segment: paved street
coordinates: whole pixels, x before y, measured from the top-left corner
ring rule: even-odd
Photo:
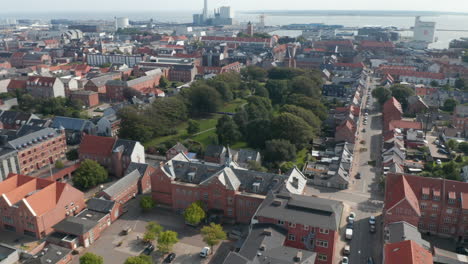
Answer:
[[[350,175],[352,179],[348,190],[338,190],[313,186],[308,186],[306,190],[306,195],[314,195],[324,198],[339,200],[346,204],[349,209],[344,213],[349,214],[350,210],[354,212],[358,215],[354,225],[354,232],[352,240],[349,242],[351,247],[350,263],[366,264],[368,258],[372,257],[375,263],[381,263],[382,257],[382,232],[381,212],[383,205],[383,193],[379,186],[377,173],[379,173],[381,146],[382,124],[382,117],[372,99],[367,125],[363,125],[365,111],[363,111],[358,128],[359,129],[358,138],[356,141],[353,169]],[[369,233],[369,218],[372,214],[377,217],[377,233]],[[376,166],[372,166],[367,163],[370,161],[377,161]],[[363,106],[366,106],[367,93],[363,99]],[[359,172],[362,179],[356,179],[355,176]],[[344,237],[345,228],[341,228],[343,241]]]

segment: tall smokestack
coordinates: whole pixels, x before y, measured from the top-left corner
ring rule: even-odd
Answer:
[[[208,0],[204,0],[204,4],[203,15],[204,19],[207,19],[208,17]]]

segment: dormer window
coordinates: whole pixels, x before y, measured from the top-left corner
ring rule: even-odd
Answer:
[[[456,195],[455,192],[449,192],[448,195],[448,203],[451,204],[455,204],[456,199]]]
[[[425,188],[427,187],[423,188],[422,189],[422,199],[424,200],[428,200],[429,198],[430,191],[429,188]]]
[[[433,200],[436,201],[440,201],[440,191],[438,190],[433,190]]]

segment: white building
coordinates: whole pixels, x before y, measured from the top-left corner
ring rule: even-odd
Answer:
[[[86,58],[87,60],[87,64],[91,65],[92,66],[98,66],[109,63],[114,64],[125,64],[129,67],[132,67],[142,61],[144,61],[144,58],[140,55],[121,55],[99,54],[88,54]]]
[[[219,8],[219,13],[221,18],[233,18],[233,13],[230,6],[223,6]]]
[[[415,22],[414,31],[414,35],[413,39],[416,41],[421,41],[430,43],[434,42],[436,23],[434,22],[425,22],[421,21],[419,16],[417,16]]]
[[[125,17],[118,17],[120,18],[115,18],[115,26],[116,30],[123,28],[125,28],[129,27],[129,18]]]

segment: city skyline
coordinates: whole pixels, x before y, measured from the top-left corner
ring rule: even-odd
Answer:
[[[457,0],[449,0],[442,2],[429,2],[422,0],[404,1],[406,0],[397,0],[382,3],[370,0],[361,0],[353,1],[339,0],[331,2],[320,2],[318,3],[305,0],[292,0],[287,2],[281,1],[256,1],[240,0],[236,1],[216,0],[207,1],[209,10],[222,6],[229,6],[238,11],[269,10],[390,10],[427,11],[450,12],[468,12],[468,2],[464,3]],[[85,0],[69,3],[66,8],[58,4],[58,0],[46,0],[38,2],[27,0],[21,0],[19,1],[2,3],[2,14],[10,12],[28,13],[35,12],[82,11],[88,11],[92,6],[92,10],[100,12],[105,11],[167,11],[194,11],[203,9],[203,1],[183,0],[178,1],[177,4],[165,3],[162,6],[158,1],[142,0],[137,0],[126,3],[121,3],[117,6],[112,2],[108,0],[99,1]]]

